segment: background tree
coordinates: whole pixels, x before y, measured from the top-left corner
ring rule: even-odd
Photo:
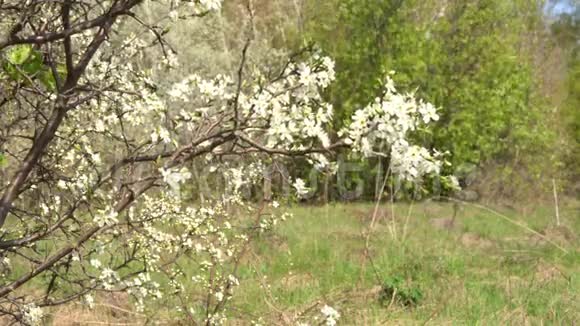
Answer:
[[[441,108],[441,118],[430,132],[420,134],[417,138],[427,145],[450,151],[455,169],[473,166],[485,167],[500,166],[500,170],[492,173],[501,176],[493,189],[505,188],[503,195],[508,195],[511,188],[527,188],[537,183],[538,177],[554,175],[558,169],[554,130],[555,116],[546,104],[546,98],[540,91],[535,62],[537,45],[545,27],[543,3],[535,1],[507,1],[485,0],[461,1],[337,1],[307,2],[306,38],[313,40],[337,60],[338,73],[337,82],[329,91],[329,97],[337,108],[338,123],[348,120],[349,114],[364,102],[363,98],[371,96],[380,88],[380,75],[392,70],[397,72],[393,78],[404,91],[415,92]],[[540,153],[550,159],[540,164],[532,158]],[[326,15],[329,8],[338,8],[338,15]],[[525,183],[517,186],[516,178]]]
[[[556,20],[551,24],[551,31],[555,43],[564,53],[564,63],[566,70],[563,78],[565,79],[564,90],[561,114],[561,118],[564,122],[566,128],[564,133],[567,137],[566,148],[569,149],[565,156],[566,168],[569,174],[569,178],[577,182],[580,175],[580,168],[578,164],[580,157],[580,58],[580,5],[571,3],[566,4],[567,11],[558,15]]]

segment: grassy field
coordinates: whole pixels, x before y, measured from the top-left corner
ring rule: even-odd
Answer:
[[[371,222],[374,210],[373,204],[339,204],[320,207],[297,207],[293,209],[295,217],[281,226],[276,233],[265,237],[255,248],[242,274],[243,284],[237,291],[235,306],[242,320],[263,315],[265,324],[281,324],[298,314],[310,315],[318,313],[319,305],[328,303],[342,314],[340,325],[461,324],[471,325],[530,324],[549,324],[572,325],[580,321],[580,255],[577,236],[580,230],[579,207],[567,207],[563,212],[562,227],[554,227],[553,208],[547,207],[525,214],[502,210],[503,217],[479,207],[461,206],[454,224],[449,225],[454,205],[447,203],[414,204],[380,205],[369,243],[371,262],[365,254],[365,231]],[[527,224],[529,230],[513,223]]]
[[[261,325],[296,325],[298,321],[308,321],[309,325],[323,325],[322,319],[313,324],[313,317],[320,316],[320,307],[327,303],[341,313],[339,325],[574,325],[580,322],[580,252],[579,248],[580,214],[578,202],[561,208],[562,225],[556,228],[553,208],[548,206],[526,212],[496,208],[497,213],[483,206],[428,202],[412,204],[381,204],[376,212],[373,203],[332,204],[324,206],[297,206],[290,209],[295,215],[270,233],[263,234],[247,254],[239,272],[242,285],[236,290],[229,312],[231,318],[228,325],[250,325],[252,321],[259,321]],[[124,324],[141,324],[146,321],[135,316],[126,298],[108,298],[92,311],[67,306],[53,313],[52,325]],[[159,310],[159,318],[170,320],[171,312]],[[370,236],[368,232],[373,216],[377,217]],[[455,221],[451,223],[455,208],[458,208]]]

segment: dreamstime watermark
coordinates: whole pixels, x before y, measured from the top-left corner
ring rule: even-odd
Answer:
[[[364,199],[375,199],[382,195],[392,196],[396,197],[403,192],[408,198],[419,199],[424,198],[426,194],[433,197],[449,194],[449,187],[442,183],[440,178],[436,177],[413,181],[404,180],[396,175],[391,175],[389,166],[382,161],[378,161],[372,165],[367,161],[348,161],[339,156],[334,173],[311,167],[307,170],[296,168],[293,164],[276,161],[270,164],[262,166],[260,173],[249,182],[240,182],[239,178],[244,176],[243,165],[240,169],[242,176],[231,173],[224,173],[229,167],[218,167],[211,165],[206,165],[199,167],[193,167],[192,172],[183,182],[170,184],[173,193],[177,196],[197,196],[201,198],[215,198],[235,192],[240,193],[244,199],[258,199],[287,198],[294,195],[293,181],[298,177],[303,179],[308,191],[299,198],[306,201],[323,198],[331,200],[354,201]],[[455,175],[461,182],[462,187],[468,186],[476,180],[478,172],[477,166],[467,164],[456,169]]]

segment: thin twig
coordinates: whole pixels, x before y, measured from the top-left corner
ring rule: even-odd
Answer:
[[[560,219],[559,210],[558,197],[556,183],[555,179],[553,177],[552,181],[553,189],[554,201],[555,205],[556,223],[557,226],[560,226]]]
[[[373,213],[370,224],[365,237],[364,258],[362,265],[360,278],[362,279],[362,275],[367,258],[368,259],[375,274],[378,283],[382,283],[382,278],[376,267],[372,258],[370,254],[370,240],[378,214],[379,205],[390,174],[390,166],[386,174],[375,202]]]
[[[566,254],[570,252],[564,248],[556,243],[547,238],[546,236],[534,230],[525,224],[524,224],[509,217],[486,206],[474,203],[469,203],[464,201],[449,197],[442,196],[439,198],[443,198],[448,200],[466,205],[469,205],[477,208],[491,213],[509,222],[510,223],[522,228],[531,233],[541,238],[554,246],[559,249]]]

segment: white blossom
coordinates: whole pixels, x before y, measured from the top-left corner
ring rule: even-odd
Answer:
[[[223,0],[200,0],[200,4],[207,10],[214,11],[221,9],[222,1]]]
[[[22,317],[24,322],[27,324],[32,326],[41,325],[44,314],[43,310],[39,307],[38,307],[34,304],[29,304],[24,307],[23,311],[23,315]]]
[[[325,306],[321,309],[321,313],[323,314],[327,326],[332,326],[336,325],[339,318],[340,318],[340,314],[335,309],[330,306],[326,305],[323,305]]]
[[[95,308],[94,307],[94,298],[93,296],[89,294],[85,294],[83,297],[85,304],[91,309]]]
[[[173,10],[169,12],[168,16],[169,16],[171,20],[176,21],[177,21],[179,17],[179,12],[177,10]]]
[[[98,214],[95,217],[94,221],[97,225],[101,227],[109,225],[112,225],[118,222],[117,215],[118,217],[118,213],[112,209],[108,211],[102,211]]]
[[[99,268],[102,266],[102,262],[101,264],[100,260],[96,259],[91,259],[90,262],[90,264],[94,267],[98,269]]]
[[[306,185],[303,179],[297,178],[293,184],[293,186],[295,190],[298,197],[303,197],[307,195],[309,191],[309,189]]]
[[[178,189],[180,184],[190,179],[192,175],[187,168],[183,167],[181,169],[176,171],[173,169],[166,169],[160,168],[159,170],[163,178],[163,181],[167,183],[172,189]]]
[[[390,149],[390,160],[392,171],[406,180],[416,180],[425,175],[433,173],[439,173],[441,162],[426,149],[419,146],[409,144],[407,138],[411,132],[415,131],[421,123],[425,124],[439,119],[435,107],[431,104],[416,100],[411,94],[402,94],[398,93],[391,78],[387,77],[384,86],[384,93],[382,97],[376,99],[364,108],[356,111],[352,118],[352,123],[340,133],[347,136],[346,143],[352,146],[354,151],[360,152],[365,156],[383,156],[381,146],[387,145]]]

